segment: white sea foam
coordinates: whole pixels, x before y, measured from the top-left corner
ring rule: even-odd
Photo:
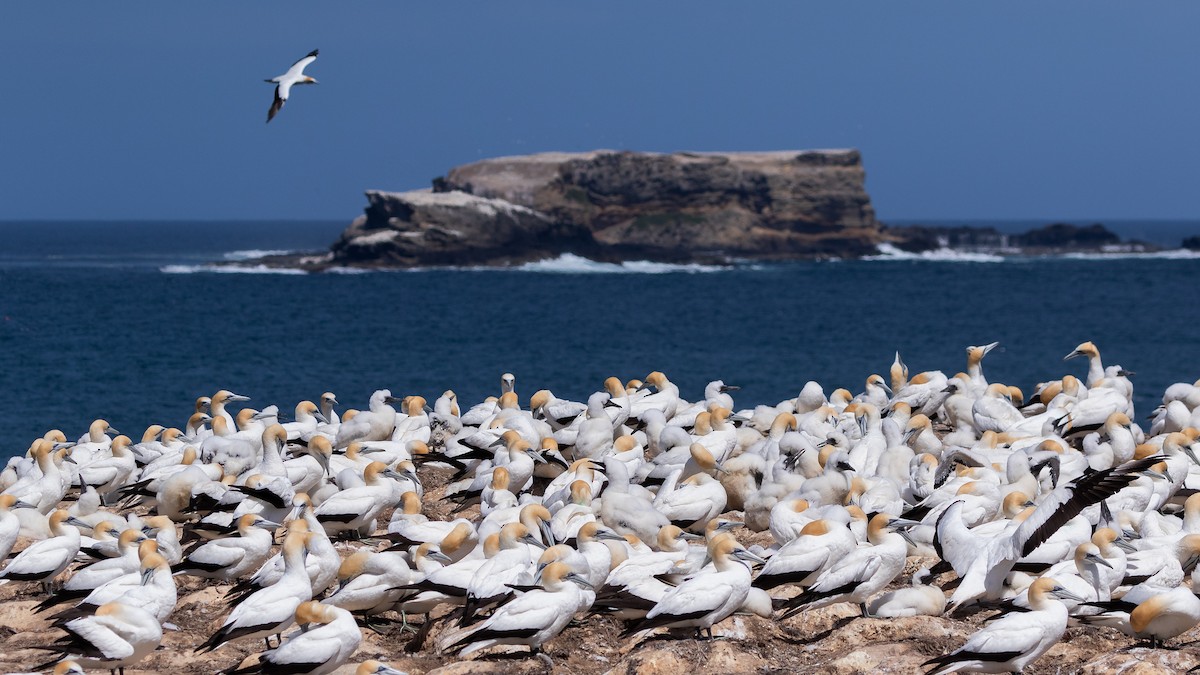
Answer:
[[[904,260],[942,262],[992,263],[1004,262],[1006,258],[1000,255],[960,251],[947,248],[943,248],[915,253],[904,251],[889,243],[883,243],[876,246],[880,254],[873,256],[864,256],[862,260],[882,260],[895,261]]]
[[[1077,253],[1067,253],[1061,257],[1076,260],[1096,260],[1101,261],[1119,259],[1200,259],[1200,251],[1196,251],[1184,249],[1175,249],[1150,252],[1131,252],[1127,251],[1119,252]]]
[[[510,269],[531,272],[576,274],[615,273],[657,274],[682,272],[691,273],[700,273],[721,271],[729,268],[722,266],[691,263],[687,264],[677,264],[646,261],[629,261],[621,263],[607,263],[594,261],[577,255],[566,253],[556,258],[527,263]],[[478,268],[482,269],[496,269],[494,268]]]
[[[161,272],[169,274],[221,273],[299,275],[303,275],[309,273],[301,269],[268,267],[264,265],[245,266],[207,265],[168,265],[160,268]]]
[[[227,252],[223,254],[223,259],[229,261],[242,261],[265,257],[266,256],[285,255],[294,253],[294,251],[286,250],[269,250],[250,249],[246,250],[238,250]]]

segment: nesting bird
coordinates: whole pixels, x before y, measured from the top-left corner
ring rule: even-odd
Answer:
[[[463,409],[449,389],[433,401],[376,390],[364,410],[344,409],[330,392],[293,405],[233,409],[247,398],[225,390],[186,405],[187,432],[154,423],[135,445],[98,419],[73,447],[62,432],[50,431],[7,467],[0,481],[0,554],[22,546],[0,572],[5,581],[51,581],[71,572],[64,590],[46,595],[40,609],[80,600],[55,618],[72,635],[59,645],[76,662],[60,670],[150,662],[180,595],[173,573],[233,586],[203,640],[182,632],[169,640],[208,652],[241,637],[263,637],[267,650],[227,672],[327,673],[349,662],[368,628],[425,617],[406,649],[465,654],[507,644],[550,653],[575,616],[626,622],[622,635],[636,640],[659,628],[711,638],[717,625],[739,611],[787,624],[791,617],[835,603],[855,604],[865,617],[942,616],[976,601],[1002,602],[1007,611],[952,653],[928,661],[931,672],[1020,670],[1051,648],[1072,615],[1083,625],[1107,625],[1157,646],[1200,623],[1200,605],[1188,580],[1200,559],[1200,497],[1183,498],[1200,485],[1198,387],[1184,382],[1168,391],[1149,431],[1136,424],[1126,372],[1104,367],[1095,344],[1083,343],[1072,353],[1089,358],[1086,379],[1066,374],[1025,391],[984,377],[983,362],[994,343],[968,348],[965,373],[911,372],[898,353],[886,373],[859,380],[860,393],[807,382],[793,399],[738,409],[732,388],[714,379],[693,402],[660,370],[634,381],[610,376],[584,403],[537,390],[523,409],[513,375],[505,374],[495,397]],[[959,578],[953,592],[930,583],[952,572]],[[393,673],[385,663],[365,662],[358,673]],[[81,498],[69,514],[59,504],[76,491]],[[101,627],[117,637],[87,643]],[[295,410],[295,420],[279,422],[280,410]],[[917,555],[925,569],[907,579]]]

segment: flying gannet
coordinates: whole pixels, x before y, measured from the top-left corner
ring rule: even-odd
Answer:
[[[309,76],[303,74],[304,69],[316,59],[319,51],[314,49],[304,57],[297,61],[284,74],[264,81],[271,83],[276,83],[273,102],[269,110],[267,119],[268,123],[274,118],[287,100],[292,86],[298,84],[314,84],[318,81]]]

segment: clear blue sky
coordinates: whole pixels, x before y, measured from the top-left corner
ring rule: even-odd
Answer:
[[[1200,175],[1200,3],[1182,2],[564,2],[312,3],[3,3],[0,7],[0,219],[51,218],[352,218],[363,208],[362,190],[423,188],[451,166],[485,157],[541,151],[607,148],[662,151],[856,147],[864,152],[870,192],[880,218],[1198,218]],[[321,84],[297,89],[279,117],[265,125],[272,87],[263,82],[315,47],[322,55],[309,71]]]

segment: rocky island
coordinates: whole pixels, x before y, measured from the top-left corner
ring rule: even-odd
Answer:
[[[325,254],[272,257],[239,263],[294,267],[315,271],[337,267],[396,268],[431,266],[507,266],[571,254],[608,262],[635,260],[718,263],[859,257],[877,253],[883,243],[911,253],[946,248],[1016,254],[1086,251],[1147,250],[1145,244],[1125,244],[1104,227],[1055,224],[1022,234],[1002,234],[991,228],[887,227],[877,221],[865,184],[865,170],[858,150],[823,150],[713,153],[680,152],[669,154],[600,150],[578,153],[548,153],[488,159],[454,168],[425,189],[402,192],[367,190],[367,206]]]
[[[582,153],[549,153],[489,159],[461,166],[434,180],[430,189],[401,192],[368,191],[366,212],[352,223],[326,255],[301,257],[299,264],[312,270],[330,266],[401,267],[436,265],[509,265],[570,253],[605,261],[644,259],[674,262],[851,257],[875,252],[877,244],[887,240],[866,192],[864,169],[859,151],[843,150],[665,154],[600,150]],[[297,264],[295,259],[266,261]]]

